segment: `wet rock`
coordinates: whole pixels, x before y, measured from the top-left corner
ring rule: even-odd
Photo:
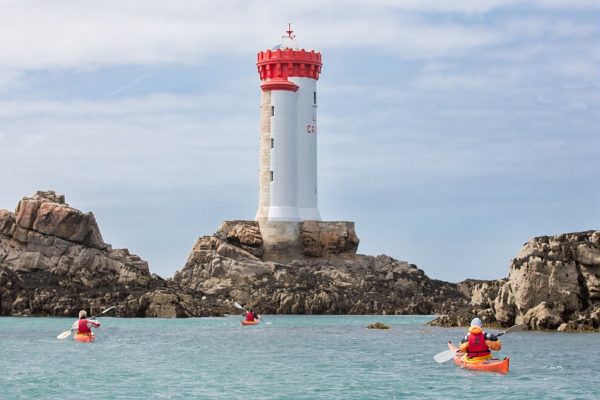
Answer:
[[[389,329],[391,328],[387,325],[381,322],[377,322],[370,324],[366,327],[369,329]]]

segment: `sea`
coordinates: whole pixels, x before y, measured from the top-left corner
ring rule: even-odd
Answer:
[[[56,336],[71,327],[74,319],[30,317],[0,317],[0,399],[346,399],[600,399],[600,335],[595,333],[516,332],[502,336],[503,349],[495,354],[500,357],[510,356],[510,372],[506,375],[460,369],[451,362],[437,364],[432,356],[447,349],[447,341],[458,342],[466,331],[460,328],[437,328],[424,325],[434,316],[299,316],[265,315],[258,326],[242,326],[240,314],[225,317],[181,319],[138,319],[103,317],[94,343],[77,343],[70,337],[59,341]],[[382,322],[391,328],[386,330],[367,329],[368,324]]]

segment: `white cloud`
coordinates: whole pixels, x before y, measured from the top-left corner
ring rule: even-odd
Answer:
[[[303,46],[342,47],[368,46],[410,57],[439,55],[483,45],[498,40],[493,34],[479,27],[464,27],[454,23],[427,23],[411,13],[389,15],[395,8],[382,2],[377,8],[365,3],[332,8],[317,6],[322,12],[314,12],[315,6],[290,2],[273,5],[260,2],[250,3],[240,1],[223,3],[187,2],[145,2],[142,8],[136,2],[108,1],[99,6],[91,2],[30,2],[26,7],[20,2],[8,3],[0,16],[0,66],[18,69],[67,68],[96,68],[109,65],[184,63],[206,63],[211,57],[243,54],[248,55],[265,46],[265,40],[278,41],[285,23],[291,18],[298,19],[302,32],[298,32],[298,39]]]

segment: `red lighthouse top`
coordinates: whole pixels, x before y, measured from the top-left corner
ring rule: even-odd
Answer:
[[[257,58],[257,67],[261,80],[265,82],[261,85],[262,91],[271,90],[288,90],[295,91],[299,88],[292,82],[288,81],[288,77],[304,77],[318,80],[321,70],[322,65],[320,53],[313,50],[309,51],[302,49],[278,46],[277,50],[268,50],[259,52]],[[292,35],[293,31],[289,25],[287,32],[288,36],[282,38],[292,40],[296,37]]]

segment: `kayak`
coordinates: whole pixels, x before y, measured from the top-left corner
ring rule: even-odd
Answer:
[[[80,342],[93,342],[95,339],[95,334],[91,333],[78,333],[74,335],[74,340]]]
[[[252,325],[256,325],[261,321],[257,319],[253,319],[255,320],[249,320],[251,321],[246,320],[242,320],[241,323],[243,326]]]
[[[504,374],[509,372],[509,358],[505,357],[504,359],[492,358],[481,360],[470,360],[466,358],[466,354],[459,351],[459,349],[453,344],[449,342],[448,345],[449,349],[455,351],[456,355],[453,357],[455,364],[462,368],[482,371],[491,372],[504,373]]]

